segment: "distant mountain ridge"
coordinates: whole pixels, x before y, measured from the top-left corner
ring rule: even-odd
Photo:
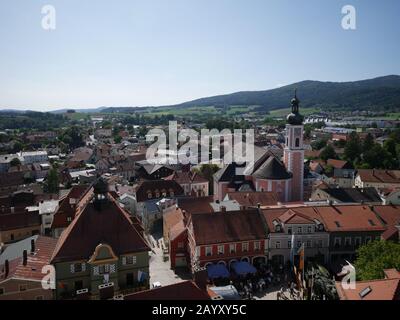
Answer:
[[[323,107],[338,108],[367,109],[376,107],[385,108],[400,108],[400,75],[391,75],[372,79],[350,82],[325,82],[308,80],[269,90],[259,91],[245,91],[193,100],[177,105],[182,107],[222,105],[259,105],[271,110],[288,107],[290,99],[293,97],[294,91],[297,88],[302,107]]]
[[[88,109],[74,109],[78,112],[90,113],[101,112],[105,113],[114,112],[130,112],[143,111],[154,108],[163,108],[172,107],[176,108],[199,107],[213,106],[217,107],[230,106],[261,106],[263,110],[268,111],[278,109],[287,108],[290,104],[295,89],[298,89],[298,96],[301,102],[301,107],[308,108],[360,110],[379,110],[381,111],[400,110],[400,75],[389,75],[371,79],[348,82],[327,82],[307,80],[273,89],[258,91],[244,91],[202,98],[174,105],[133,107],[103,107]],[[49,112],[56,113],[63,113],[70,109],[65,108],[60,110],[54,110]],[[20,110],[0,110],[0,112],[25,112]]]

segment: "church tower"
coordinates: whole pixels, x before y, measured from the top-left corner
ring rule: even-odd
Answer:
[[[284,161],[287,171],[292,172],[292,179],[290,183],[289,196],[290,201],[303,201],[304,160],[303,137],[303,128],[304,130],[303,122],[304,118],[299,112],[299,105],[300,101],[298,100],[296,90],[295,93],[295,97],[291,100],[292,112],[287,116],[286,133],[286,144],[284,150]]]

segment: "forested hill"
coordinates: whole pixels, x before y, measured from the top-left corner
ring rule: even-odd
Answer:
[[[203,98],[183,103],[175,106],[183,107],[204,106],[251,105],[259,105],[264,107],[268,110],[277,109],[288,107],[290,99],[293,97],[294,89],[297,88],[301,106],[306,107],[351,109],[358,110],[375,110],[400,109],[400,76],[396,75],[391,75],[367,80],[348,82],[338,82],[304,81],[274,89],[262,91],[246,91],[229,94]]]

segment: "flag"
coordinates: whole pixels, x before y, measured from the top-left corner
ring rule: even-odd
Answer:
[[[299,249],[297,253],[298,253],[300,258],[299,261],[299,270],[304,270],[304,249],[305,251],[304,242]]]
[[[294,264],[294,251],[295,237],[294,233],[292,233],[291,240],[291,252],[290,259],[292,264]]]

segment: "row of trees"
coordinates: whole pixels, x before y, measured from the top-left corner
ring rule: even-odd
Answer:
[[[344,148],[342,159],[351,162],[355,168],[366,169],[396,169],[400,167],[400,129],[396,129],[390,134],[388,139],[382,145],[376,142],[373,136],[369,132],[364,139],[361,139],[355,131],[351,133],[347,141],[342,141],[335,142],[335,146]],[[315,150],[321,150],[320,157],[323,160],[340,158],[335,151],[333,145],[329,144],[327,139],[320,139],[313,142],[311,147]]]

